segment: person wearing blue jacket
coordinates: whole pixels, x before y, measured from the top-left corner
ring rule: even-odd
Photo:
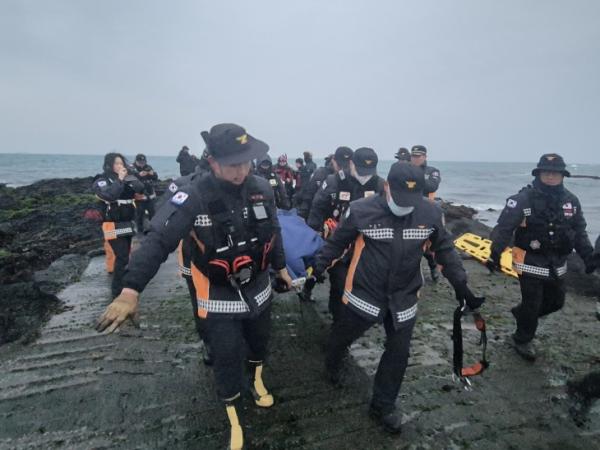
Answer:
[[[307,276],[306,269],[313,265],[316,253],[320,250],[323,244],[323,240],[317,232],[307,225],[303,219],[297,213],[297,209],[285,210],[279,209],[277,213],[280,226],[286,262],[287,270],[292,279],[295,279]]]

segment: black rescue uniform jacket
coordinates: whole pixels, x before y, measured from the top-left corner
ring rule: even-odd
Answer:
[[[425,183],[425,187],[423,195],[431,200],[435,200],[435,194],[438,189],[441,182],[441,175],[438,169],[432,166],[428,166],[426,163],[419,167],[421,167],[424,172]]]
[[[310,227],[319,232],[323,229],[323,224],[329,217],[339,221],[349,206],[351,202],[363,198],[377,195],[381,195],[384,191],[384,180],[375,174],[368,182],[362,185],[353,177],[349,175],[344,171],[339,172],[328,176],[319,189],[314,198],[307,223]]]
[[[267,172],[257,169],[255,173],[260,177],[266,179],[273,190],[275,201],[277,208],[282,209],[289,210],[291,207],[289,199],[287,195],[285,187],[283,183],[279,177],[271,170]]]
[[[492,255],[500,255],[510,243],[514,232],[513,267],[518,274],[545,279],[563,277],[567,272],[567,258],[574,248],[585,262],[594,253],[586,231],[586,223],[580,203],[577,197],[562,186],[552,195],[544,192],[540,182],[536,180],[533,185],[525,187],[517,194],[509,197],[505,206],[491,235],[492,242]]]
[[[218,317],[239,319],[258,316],[270,303],[272,296],[268,267],[270,263],[275,270],[285,269],[285,260],[272,189],[264,179],[250,174],[241,186],[236,187],[216,179],[212,173],[206,173],[193,182],[181,187],[157,213],[151,222],[151,228],[140,248],[133,254],[123,281],[123,286],[141,292],[156,273],[168,256],[191,231],[193,240],[191,272],[197,295],[199,318]]]
[[[352,202],[341,223],[316,257],[315,273],[321,273],[334,261],[339,258],[350,245],[355,244],[346,280],[342,301],[355,312],[366,319],[381,323],[389,311],[392,315],[396,329],[409,325],[416,317],[418,295],[423,282],[420,266],[425,247],[434,252],[436,261],[442,266],[442,272],[455,288],[465,284],[467,279],[461,260],[454,248],[452,236],[444,228],[441,208],[425,199],[415,207],[412,213],[402,217],[395,217],[389,209],[384,196],[374,196]]]
[[[132,222],[135,218],[135,206],[134,199],[136,195],[144,192],[144,186],[134,175],[127,175],[124,180],[120,180],[117,175],[111,172],[107,172],[95,176],[92,188],[95,194],[101,202],[101,211],[104,219],[103,230],[105,239],[110,240],[122,236],[130,236],[134,235]]]
[[[178,267],[179,271],[183,277],[191,279],[191,254],[194,241],[190,233],[180,241],[178,249]],[[195,171],[191,174],[181,177],[171,182],[166,190],[157,201],[157,208],[161,207],[166,203],[178,192],[180,188],[190,183],[192,183],[205,172],[201,170],[201,166],[197,166]]]
[[[303,188],[301,193],[302,195],[302,202],[298,210],[298,215],[306,219],[310,216],[309,215],[314,197],[323,183],[329,175],[333,173],[332,169],[328,167],[318,167],[312,175],[307,184]]]
[[[136,197],[137,200],[148,200],[156,198],[156,194],[154,188],[154,184],[158,179],[158,175],[150,165],[146,164],[141,168],[136,165],[135,168],[137,172],[135,175],[144,185],[144,190],[142,194]],[[152,175],[148,174],[144,176],[140,175],[139,172],[149,172],[152,171],[153,173]]]

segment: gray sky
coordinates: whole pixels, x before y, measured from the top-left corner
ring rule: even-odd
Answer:
[[[2,0],[0,8],[0,152],[73,153],[101,154],[114,148],[128,153],[173,154],[185,143],[197,154],[204,148],[199,132],[219,122],[236,122],[246,127],[248,132],[270,144],[273,156],[286,152],[291,158],[307,148],[322,157],[340,145],[372,146],[383,159],[390,159],[398,146],[427,145],[433,160],[535,161],[542,152],[559,151],[569,162],[600,163],[600,4],[597,0],[557,1],[534,0],[324,1],[246,1]]]

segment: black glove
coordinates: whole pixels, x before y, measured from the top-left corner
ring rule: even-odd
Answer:
[[[492,273],[496,272],[501,270],[500,262],[501,258],[501,254],[495,251],[492,251],[490,257],[486,263],[485,264],[489,271]]]
[[[303,301],[312,301],[312,292],[317,282],[318,283],[323,283],[325,279],[324,274],[314,273],[311,276],[307,277],[303,288],[302,292],[298,293],[299,298]]]
[[[282,293],[289,292],[289,289],[286,282],[282,279],[278,277],[275,277],[272,282],[272,288],[278,293]]]
[[[465,282],[459,286],[455,288],[456,300],[460,301],[464,300],[466,304],[471,310],[475,310],[482,306],[485,300],[485,297],[476,297],[470,290]]]

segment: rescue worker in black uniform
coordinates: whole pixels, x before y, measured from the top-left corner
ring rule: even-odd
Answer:
[[[166,205],[158,211],[151,223],[151,228],[141,246],[133,255],[123,282],[124,289],[107,309],[98,322],[97,329],[112,332],[124,321],[136,314],[139,294],[157,272],[161,264],[185,236],[190,235],[196,244],[193,248],[191,270],[197,296],[199,318],[206,319],[206,332],[211,345],[217,393],[224,403],[230,424],[230,449],[243,448],[243,433],[239,418],[239,399],[243,384],[242,362],[246,359],[251,378],[250,389],[257,406],[267,408],[273,405],[273,397],[265,387],[262,375],[270,331],[272,293],[269,267],[270,265],[289,290],[293,283],[285,268],[285,260],[272,189],[265,180],[250,174],[252,160],[265,154],[269,150],[267,145],[249,135],[242,127],[232,124],[218,124],[202,134],[207,146],[211,171],[177,191]]]
[[[378,156],[372,148],[363,147],[356,150],[352,155],[351,159],[345,160],[349,153],[345,150],[336,153],[336,165],[342,169],[335,174],[328,176],[315,197],[307,224],[317,232],[322,232],[324,238],[328,238],[334,232],[337,225],[352,201],[371,196],[378,196],[383,194],[385,181],[377,175]],[[349,259],[349,255],[341,259],[328,270],[330,282],[329,310],[335,321],[340,310]],[[308,288],[304,292],[304,299],[310,298]]]
[[[136,210],[136,219],[137,231],[141,234],[144,230],[144,220],[147,210],[149,221],[154,216],[156,195],[154,187],[155,182],[158,180],[158,175],[151,166],[147,163],[145,154],[141,154],[136,155],[133,174],[144,184],[144,190],[141,194],[137,194],[135,198]]]
[[[263,157],[258,159],[258,163],[256,169],[255,174],[260,177],[266,179],[273,190],[275,201],[277,208],[288,210],[291,208],[290,201],[287,195],[285,187],[279,176],[274,173],[271,159],[267,154]]]
[[[435,194],[439,187],[441,180],[441,176],[439,170],[427,164],[427,150],[425,146],[420,145],[416,145],[411,148],[411,155],[410,160],[411,164],[422,169],[424,174],[425,184],[423,195],[431,201],[435,201]],[[437,282],[439,278],[439,273],[437,269],[434,257],[430,252],[426,252],[424,256],[427,260],[430,271],[432,281]]]
[[[112,298],[117,297],[122,290],[122,278],[129,260],[132,237],[134,233],[133,222],[135,218],[135,206],[134,199],[136,195],[143,192],[145,186],[133,175],[129,174],[126,165],[125,158],[119,153],[111,153],[105,155],[102,174],[98,174],[94,179],[92,189],[101,202],[101,210],[103,217],[104,248],[106,256],[106,267],[108,272],[113,274],[111,288]]]
[[[411,160],[411,154],[409,150],[406,148],[402,147],[396,152],[395,157],[396,159],[401,162],[410,162]]]
[[[184,145],[181,150],[180,150],[176,160],[180,166],[180,172],[181,176],[189,175],[194,172],[195,168],[199,162],[198,158],[194,155],[190,154],[189,147]]]
[[[505,206],[491,235],[491,258],[487,266],[492,270],[499,267],[501,254],[510,243],[514,234],[513,267],[519,276],[522,298],[522,302],[511,310],[516,320],[517,329],[513,336],[515,351],[525,359],[532,361],[536,359],[537,354],[532,342],[535,336],[539,318],[559,310],[563,307],[566,293],[564,278],[567,272],[567,258],[575,249],[586,265],[586,272],[594,271],[593,249],[586,231],[586,225],[579,199],[564,187],[563,178],[570,176],[562,157],[554,153],[542,155],[537,166],[531,173],[535,178],[532,184],[522,189],[519,193],[508,198]]]
[[[322,183],[329,175],[334,173],[340,168],[336,169],[335,166],[334,155],[331,154],[326,157],[324,166],[317,168],[309,180],[305,188],[302,192],[302,201],[298,208],[298,215],[306,220],[308,218],[312,204],[312,202]],[[352,152],[348,147],[340,147],[348,150]]]
[[[306,282],[313,284],[329,265],[338,258],[353,244],[352,260],[347,274],[339,318],[332,325],[327,345],[326,368],[331,381],[338,384],[346,348],[376,323],[383,323],[386,331],[386,344],[375,377],[370,412],[390,432],[401,432],[401,414],[396,409],[395,404],[407,365],[411,337],[417,311],[417,302],[422,284],[420,265],[424,247],[430,247],[435,253],[435,258],[442,266],[443,273],[455,289],[457,299],[464,300],[471,309],[480,307],[484,299],[475,297],[467,287],[467,277],[460,258],[454,248],[453,239],[444,227],[441,208],[421,197],[425,182],[422,171],[409,164],[397,162],[392,165],[385,186],[385,193],[354,201],[346,210],[342,222],[317,255],[313,278]]]

